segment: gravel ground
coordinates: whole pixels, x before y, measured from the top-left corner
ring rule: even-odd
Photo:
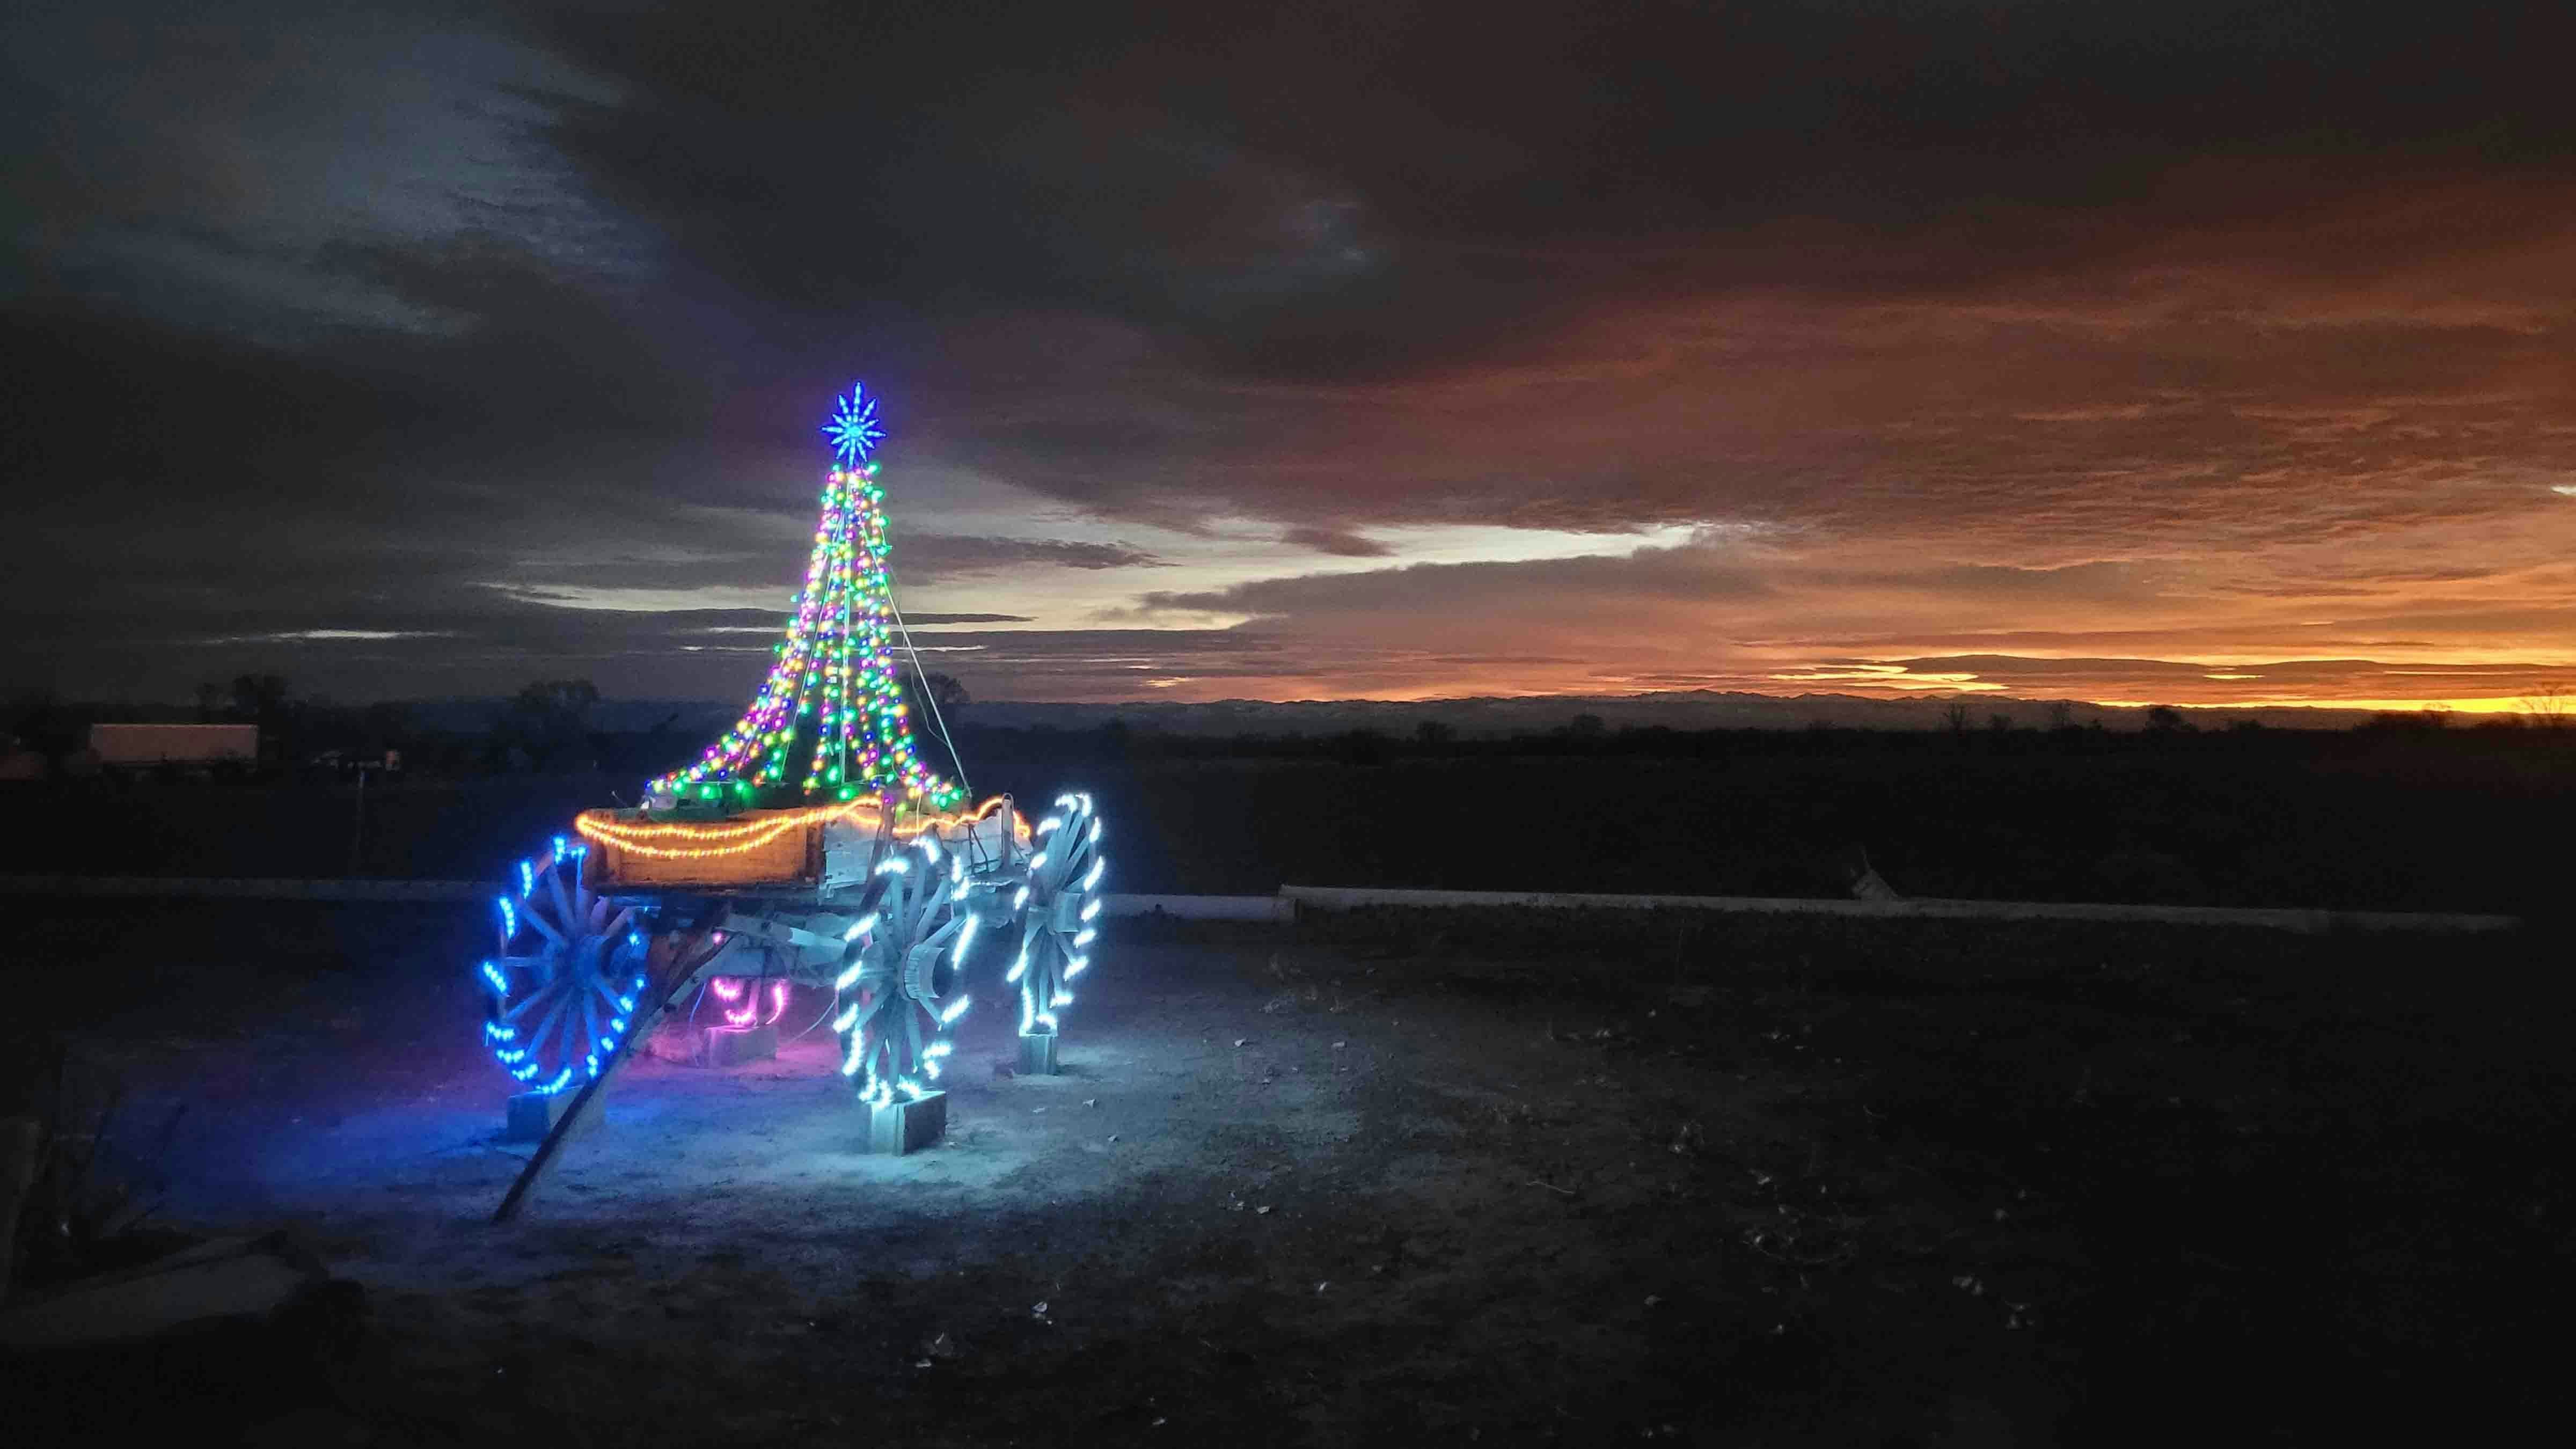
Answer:
[[[2551,1284],[2568,1267],[2566,992],[2424,971],[2426,943],[1969,923],[1364,916],[1269,933],[1126,923],[1068,1025],[1062,1077],[1014,1077],[1004,1013],[968,1016],[941,1145],[903,1159],[869,1157],[822,1032],[740,1069],[640,1062],[515,1225],[484,1222],[526,1151],[496,1143],[503,1082],[473,1044],[472,923],[431,909],[208,904],[65,908],[22,923],[12,966],[68,985],[36,1027],[69,1035],[87,1079],[128,1085],[120,1122],[154,1125],[187,1108],[165,1151],[139,1129],[123,1170],[166,1185],[158,1224],[201,1234],[291,1228],[363,1295],[349,1320],[242,1379],[238,1362],[133,1396],[108,1369],[57,1368],[46,1423],[84,1438],[136,1421],[211,1443],[861,1443],[2053,1443],[2201,1434],[2318,1441],[2419,1419],[2457,1434],[2539,1404]]]

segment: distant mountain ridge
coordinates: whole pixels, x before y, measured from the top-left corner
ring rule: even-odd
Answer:
[[[694,734],[721,732],[740,714],[740,705],[708,700],[630,699],[601,698],[587,712],[584,723],[592,730],[608,733],[643,733],[667,721],[673,733]],[[442,733],[477,734],[489,731],[511,710],[513,699],[498,697],[461,697],[395,701],[416,727]]]
[[[1268,700],[1081,702],[976,700],[962,712],[961,724],[993,728],[1095,729],[1116,720],[1133,729],[1183,735],[1330,735],[1365,729],[1407,735],[1425,721],[1438,722],[1466,737],[1536,734],[1566,727],[1579,715],[1596,716],[1607,729],[1797,729],[1820,723],[1831,727],[1907,731],[1949,729],[1948,708],[1956,701],[1968,705],[1971,728],[1984,729],[1998,713],[2022,729],[2047,728],[2061,703],[2076,724],[2133,730],[2143,727],[2148,708],[1994,696],[1883,698],[1834,693],[1775,696],[1743,692],[1673,691],[1621,696],[1485,696],[1412,701]],[[667,720],[676,733],[721,730],[738,711],[724,701],[602,699],[590,714],[593,729],[639,733]],[[2222,728],[2243,719],[2281,728],[2346,729],[2378,713],[2360,709],[2200,707],[2184,715],[2201,728]],[[507,698],[412,701],[405,706],[420,726],[466,733],[487,730],[510,706]]]
[[[1798,729],[1809,725],[1890,730],[1938,730],[1952,728],[1946,712],[1955,701],[1967,705],[1971,728],[1988,728],[1991,717],[2001,714],[2017,728],[2046,728],[2061,704],[2079,726],[2099,721],[2106,729],[2142,728],[2148,707],[1983,696],[1890,699],[1828,693],[1776,696],[1742,692],[1672,691],[1622,696],[1473,697],[1416,701],[1353,700],[1078,703],[975,701],[964,714],[975,725],[1001,728],[1043,726],[1083,730],[1121,719],[1132,728],[1193,735],[1270,734],[1334,734],[1362,728],[1400,735],[1432,720],[1468,736],[1534,734],[1565,727],[1578,715],[1596,716],[1606,728],[1737,729]],[[2348,729],[2378,712],[2356,708],[2190,708],[2184,718],[2205,729],[2251,719],[2273,728]]]
[[[2060,705],[2077,725],[2133,730],[2143,727],[2147,707],[1985,696],[1882,698],[1834,693],[1776,696],[1743,692],[1673,691],[1619,696],[1481,696],[1414,701],[1296,700],[1074,702],[977,700],[967,706],[958,722],[980,727],[1088,730],[1119,720],[1132,729],[1180,735],[1330,735],[1365,729],[1391,735],[1408,734],[1425,721],[1443,724],[1464,737],[1538,734],[1567,727],[1577,716],[1594,715],[1610,730],[1630,728],[1791,730],[1818,724],[1840,728],[1916,731],[1949,729],[1949,706],[1964,702],[1972,729],[1985,729],[1996,714],[2022,729],[2047,728]],[[712,735],[733,723],[740,705],[722,700],[600,699],[586,716],[590,729],[608,733],[645,733],[663,725],[676,735]],[[494,695],[393,701],[416,728],[447,734],[485,734],[510,711],[512,698]],[[2280,728],[2347,729],[2381,713],[2364,709],[2194,707],[2184,717],[2201,728],[2221,728],[2244,719]],[[194,719],[186,705],[105,707],[125,718]]]

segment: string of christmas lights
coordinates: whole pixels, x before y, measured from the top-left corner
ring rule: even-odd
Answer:
[[[792,778],[798,794],[848,801],[879,795],[918,809],[945,811],[964,801],[964,789],[928,768],[919,757],[897,671],[888,538],[877,465],[866,457],[882,436],[873,401],[855,383],[825,430],[841,463],[827,477],[808,571],[767,677],[745,714],[690,766],[648,782],[648,793],[747,806],[784,793]]]
[[[840,1038],[839,1069],[862,1102],[880,1110],[935,1095],[954,1051],[954,1031],[975,1005],[965,977],[988,930],[1019,930],[1019,953],[1000,984],[1018,993],[1023,1037],[1043,1035],[1044,1070],[1055,1070],[1055,1033],[1101,933],[1102,829],[1089,794],[1068,792],[1036,827],[999,795],[967,809],[964,783],[934,773],[919,756],[898,669],[905,628],[892,598],[889,533],[871,450],[882,437],[873,401],[854,385],[824,430],[838,458],[827,474],[808,567],[767,676],[745,712],[695,763],[649,782],[646,810],[586,810],[548,852],[522,861],[498,897],[499,952],[475,967],[487,999],[482,1044],[525,1093],[553,1096],[608,1077],[677,991],[702,980],[724,1031],[776,1025],[798,984],[833,988],[826,1019]],[[740,959],[754,974],[701,976],[738,933],[755,943]],[[710,919],[695,894],[712,880],[764,888],[730,893]],[[823,837],[827,859],[816,877],[813,850],[824,826],[853,826],[872,840]],[[730,866],[645,870],[643,861],[700,861],[735,856]],[[525,1176],[502,1206],[506,1215],[532,1178]],[[871,880],[848,878],[864,858]]]
[[[818,823],[853,822],[873,828],[883,819],[879,800],[863,797],[842,804],[763,813],[746,821],[722,822],[684,821],[641,822],[606,809],[585,812],[575,818],[575,830],[586,840],[653,859],[707,859],[756,851],[786,834]],[[981,822],[1003,808],[1007,797],[993,795],[971,811],[917,815],[897,821],[891,833],[898,839],[908,839],[926,832],[954,832]],[[1024,843],[1032,838],[1028,821],[1014,810],[1010,820],[1014,837]]]
[[[550,851],[517,864],[518,897],[497,896],[500,955],[480,962],[476,972],[491,994],[483,1031],[484,1044],[510,1076],[540,1095],[553,1096],[575,1085],[578,1067],[596,1078],[624,1042],[628,1023],[649,980],[640,968],[648,952],[644,934],[630,929],[632,910],[614,913],[582,883],[580,863],[588,848],[556,836]],[[558,1067],[552,1077],[540,1077],[548,1064]],[[616,983],[630,971],[637,972],[622,988]]]

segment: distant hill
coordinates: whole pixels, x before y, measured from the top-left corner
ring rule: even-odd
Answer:
[[[1878,698],[1825,692],[1786,697],[1737,692],[1674,691],[1620,696],[1479,697],[1400,702],[1352,700],[1077,703],[977,699],[963,712],[962,724],[993,728],[1095,729],[1114,720],[1136,729],[1180,735],[1335,735],[1366,728],[1390,735],[1409,734],[1424,721],[1438,721],[1466,737],[1538,734],[1566,727],[1577,715],[1595,715],[1611,730],[1630,728],[1795,730],[1812,724],[1893,731],[1946,730],[1950,697]],[[602,698],[587,716],[592,731],[642,734],[666,722],[677,735],[711,736],[731,724],[741,709],[736,701]],[[1992,715],[2003,714],[2018,728],[2045,728],[2061,702],[2075,723],[2129,731],[2143,726],[2145,708],[1971,695],[1965,698],[1973,728],[1984,729]],[[398,701],[412,727],[434,733],[476,735],[488,732],[512,705],[508,696]],[[2366,722],[2375,711],[2322,708],[2198,708],[2184,711],[2191,723],[2208,730],[2250,718],[2270,727],[2340,730]],[[97,719],[184,720],[197,718],[190,706],[160,703],[76,706]]]
[[[674,732],[686,734],[715,733],[727,728],[740,713],[740,705],[717,701],[602,698],[593,706],[584,720],[589,729],[606,733],[642,733],[669,719]],[[416,727],[435,732],[478,735],[487,731],[511,708],[511,697],[469,697],[403,701],[399,703]]]
[[[1879,730],[1938,730],[1950,728],[1945,713],[1952,700],[1944,697],[1880,698],[1826,692],[1786,697],[1739,692],[1675,691],[1621,696],[1478,697],[1416,701],[1353,700],[1076,703],[977,699],[964,713],[964,723],[982,727],[1092,729],[1118,719],[1134,729],[1189,735],[1328,735],[1363,729],[1404,735],[1424,721],[1438,721],[1465,736],[1533,735],[1564,727],[1577,715],[1597,715],[1609,729],[1663,727],[1679,730],[1803,728],[1812,723]],[[643,732],[668,719],[678,734],[712,733],[730,724],[740,707],[730,701],[603,699],[592,709],[590,727],[605,732]],[[2131,730],[2142,727],[2146,708],[1975,695],[1965,698],[1975,729],[2002,713],[2019,728],[2045,728],[2062,702],[2076,723]],[[2324,708],[2195,708],[2184,712],[2200,728],[2220,728],[2246,718],[2279,728],[2346,729],[2372,718],[2374,711]],[[422,728],[459,733],[483,733],[509,708],[508,697],[406,701],[411,719]]]
[[[1934,730],[1950,728],[1945,712],[1953,700],[1939,697],[1889,699],[1827,693],[1783,697],[1739,692],[1677,691],[1621,696],[1484,697],[1400,702],[1334,700],[1277,702],[1247,700],[1094,704],[978,700],[965,716],[979,726],[1085,729],[1122,719],[1132,728],[1193,735],[1288,734],[1324,735],[1366,728],[1389,734],[1409,733],[1423,721],[1438,721],[1466,736],[1532,734],[1562,728],[1578,715],[1596,715],[1608,729],[1662,727],[1680,730],[1733,729],[1798,729],[1814,723],[1846,728]],[[2098,721],[2107,729],[2137,729],[2143,725],[2146,708],[1983,696],[1965,698],[1975,729],[1999,713],[2021,728],[2045,728],[2061,702],[2080,726]],[[2271,727],[2344,730],[2372,718],[2368,710],[2287,708],[2189,709],[2185,717],[2203,729],[2250,719]]]

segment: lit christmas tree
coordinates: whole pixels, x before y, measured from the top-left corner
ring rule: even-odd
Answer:
[[[923,765],[914,741],[895,656],[901,623],[891,595],[890,550],[876,465],[867,457],[882,436],[873,400],[855,383],[823,431],[833,444],[838,464],[828,475],[808,571],[769,675],[746,713],[690,767],[649,782],[650,793],[747,807],[798,797],[808,801],[848,801],[864,795],[882,797],[899,807],[945,810],[964,802],[964,790]]]

